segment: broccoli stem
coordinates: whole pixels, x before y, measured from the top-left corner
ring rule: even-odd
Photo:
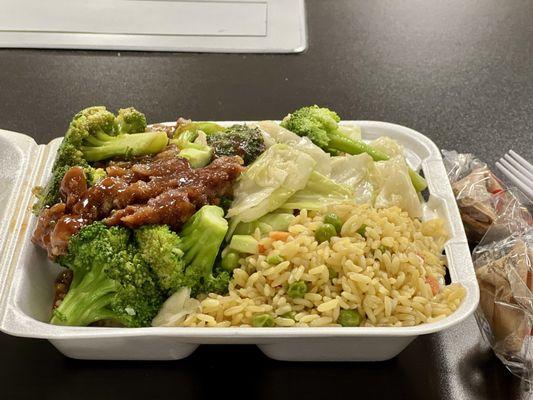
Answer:
[[[417,192],[421,192],[427,188],[427,183],[425,179],[415,171],[412,168],[408,167],[408,172],[413,186]]]
[[[55,325],[78,326],[86,326],[94,322],[106,319],[112,319],[117,320],[116,314],[108,308],[118,287],[118,283],[106,276],[102,269],[98,269],[87,273],[81,281],[78,286],[71,288],[56,310],[50,322]]]
[[[375,161],[383,161],[389,159],[388,155],[378,150],[373,148],[366,143],[362,141],[355,141],[348,138],[340,134],[330,134],[330,141],[328,146],[334,150],[351,154],[359,154],[366,153],[370,155]]]
[[[215,206],[205,206],[200,210],[187,222],[181,233],[181,242],[179,246],[184,253],[184,262],[190,266],[187,269],[187,274],[197,275],[206,277],[211,274],[213,265],[218,254],[219,248],[226,234],[228,227],[227,222],[223,216],[223,210]]]
[[[197,135],[198,131],[203,131],[207,135],[211,135],[215,134],[219,132],[223,132],[225,128],[213,122],[203,121],[197,121],[195,122],[190,122],[186,124],[177,127],[175,136],[187,131]]]
[[[157,153],[163,149],[168,143],[168,139],[165,132],[147,132],[135,134],[124,134],[117,136],[108,136],[107,140],[102,136],[97,139],[102,141],[94,146],[83,146],[81,149],[86,160],[92,162],[120,156],[123,157],[137,156]],[[95,139],[86,140],[91,144],[90,141]]]
[[[374,161],[384,161],[389,160],[389,156],[383,152],[376,149],[362,141],[354,141],[338,133],[330,134],[330,141],[328,147],[335,151],[338,151],[356,155],[357,154],[367,153],[372,157]],[[411,168],[408,166],[409,175],[412,182],[413,186],[417,192],[421,192],[427,188],[427,184],[424,178]]]

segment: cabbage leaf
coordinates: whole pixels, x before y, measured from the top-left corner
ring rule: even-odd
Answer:
[[[261,130],[265,139],[266,144],[280,143],[287,144],[311,156],[316,162],[316,171],[328,177],[330,173],[330,154],[326,152],[319,147],[312,143],[312,141],[306,137],[301,137],[291,131],[284,128],[272,121],[261,121],[256,124]]]
[[[234,188],[234,199],[231,207],[228,211],[227,217],[232,219],[232,226],[237,222],[249,222],[257,220],[264,215],[281,207],[292,195],[306,186],[310,176],[316,165],[316,161],[309,155],[286,144],[275,144],[269,148],[255,161],[249,167],[239,178]]]
[[[373,205],[377,208],[384,208],[396,206],[407,212],[411,218],[422,216],[422,207],[420,199],[412,184],[409,174],[409,169],[403,156],[399,155],[386,160],[375,163],[376,167],[379,172],[378,182],[379,186]]]
[[[353,197],[353,192],[348,187],[335,182],[329,178],[316,171],[313,171],[304,189],[296,192],[282,207],[286,209],[297,209],[318,210],[329,204],[336,203],[348,200]]]

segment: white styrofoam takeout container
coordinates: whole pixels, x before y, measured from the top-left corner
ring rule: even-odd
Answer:
[[[421,168],[428,182],[430,194],[426,209],[429,213],[434,212],[446,220],[451,237],[445,248],[451,282],[458,282],[466,288],[467,294],[461,306],[451,315],[437,322],[411,327],[371,327],[247,328],[191,328],[161,327],[127,328],[75,327],[56,326],[46,323],[50,315],[53,282],[59,270],[58,266],[48,261],[45,252],[32,244],[30,238],[36,221],[30,210],[34,200],[31,192],[32,186],[45,184],[61,139],[55,139],[47,145],[37,145],[31,137],[0,129],[0,330],[11,335],[47,339],[66,356],[82,359],[121,359],[168,360],[186,358],[201,344],[256,344],[269,358],[294,361],[380,361],[394,357],[419,335],[441,331],[461,322],[474,311],[478,303],[479,291],[466,238],[460,217],[438,148],[431,140],[416,131],[394,124],[370,121],[344,121],[360,125],[364,139],[369,140],[385,135],[395,139],[404,146],[409,164],[414,168]],[[223,125],[235,123],[224,121]]]

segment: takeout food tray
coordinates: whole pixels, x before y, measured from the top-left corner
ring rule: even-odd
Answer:
[[[429,138],[411,129],[390,123],[370,121],[344,121],[345,124],[355,123],[361,127],[363,139],[371,140],[381,136],[389,136],[404,146],[408,163],[415,169],[421,168],[428,182],[429,198],[425,206],[424,218],[438,215],[447,222],[450,238],[444,247],[451,282],[461,283],[466,289],[466,296],[461,305],[453,314],[439,321],[411,327],[353,327],[242,328],[162,327],[128,328],[79,327],[54,326],[48,323],[52,301],[52,285],[61,267],[48,261],[45,252],[33,245],[30,238],[37,219],[30,211],[35,200],[31,192],[34,185],[45,185],[61,138],[56,139],[45,145],[37,145],[33,139],[23,134],[0,130],[0,330],[11,335],[47,339],[66,356],[82,359],[172,360],[187,357],[201,344],[256,344],[269,358],[294,361],[376,361],[390,359],[400,352],[419,335],[441,331],[459,323],[472,314],[478,304],[479,292],[468,245],[460,217],[438,148]],[[230,125],[247,121],[224,121],[220,125]]]

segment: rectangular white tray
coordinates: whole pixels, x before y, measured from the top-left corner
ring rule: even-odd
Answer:
[[[30,188],[46,183],[60,139],[55,139],[47,145],[38,145],[29,136],[0,130],[0,209],[0,330],[12,335],[48,339],[64,354],[70,357],[84,359],[122,359],[167,360],[185,358],[201,344],[255,344],[269,357],[280,360],[303,361],[376,361],[390,359],[400,352],[419,335],[437,332],[459,323],[472,314],[478,304],[479,292],[468,245],[454,197],[438,149],[432,141],[416,131],[394,124],[370,121],[344,121],[360,125],[364,139],[369,140],[385,135],[394,138],[405,147],[408,161],[413,168],[421,168],[428,182],[430,196],[426,206],[428,214],[437,214],[446,220],[451,238],[444,247],[451,281],[465,285],[467,293],[462,305],[450,316],[440,321],[412,327],[304,328],[170,328],[162,327],[126,328],[66,327],[47,324],[52,300],[52,284],[60,268],[49,262],[44,251],[35,247],[29,240],[37,219],[30,213],[34,200]],[[220,123],[227,126],[237,121],[225,121]]]

